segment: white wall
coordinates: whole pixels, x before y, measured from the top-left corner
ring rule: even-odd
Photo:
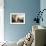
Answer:
[[[41,11],[44,9],[46,9],[46,0],[40,0],[40,7]],[[43,23],[41,20],[40,23],[41,25],[46,26],[46,11],[44,11],[42,16],[43,18]]]
[[[4,41],[4,7],[3,9],[4,5],[4,1],[2,0],[0,0],[0,42]]]

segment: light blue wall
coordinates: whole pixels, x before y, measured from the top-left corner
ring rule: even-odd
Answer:
[[[5,40],[12,41],[17,41],[21,38],[25,36],[32,28],[32,25],[35,25],[35,22],[33,22],[34,17],[38,16],[35,14],[35,13],[39,11],[40,7],[40,0],[4,0],[4,7],[5,5],[4,9],[5,7],[4,12],[4,21],[5,19],[4,24],[4,29],[5,33],[4,31],[5,38],[4,36]],[[26,23],[23,25],[18,25],[14,24],[16,25],[11,25],[10,22],[10,13],[12,12],[16,12],[14,13],[19,12],[23,13],[24,11],[25,15],[25,19]]]

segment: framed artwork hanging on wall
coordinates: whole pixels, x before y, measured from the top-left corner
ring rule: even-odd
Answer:
[[[10,13],[10,24],[25,24],[25,13]]]

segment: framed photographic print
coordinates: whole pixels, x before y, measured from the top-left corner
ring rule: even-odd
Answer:
[[[10,24],[25,24],[25,13],[10,13]]]

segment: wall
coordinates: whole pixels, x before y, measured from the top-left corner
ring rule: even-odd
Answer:
[[[38,15],[34,14],[40,10],[40,0],[4,0],[4,34],[5,38],[4,36],[5,40],[10,41],[17,41],[21,38],[25,36],[30,30],[31,32],[32,26],[33,25],[37,24],[34,22],[33,23],[33,19]],[[22,25],[23,24],[18,25],[14,24],[16,25],[11,25],[10,22],[10,13],[14,12],[12,13],[16,12],[14,13],[18,12],[23,13],[24,11],[25,15],[25,19],[26,23]]]
[[[43,23],[41,20],[40,25],[46,26],[46,10],[43,12],[42,18],[43,16]],[[41,11],[44,9],[46,9],[46,4],[46,0],[41,0],[40,3],[40,7]]]
[[[4,41],[4,2],[3,1],[5,0],[0,0],[0,42]]]

